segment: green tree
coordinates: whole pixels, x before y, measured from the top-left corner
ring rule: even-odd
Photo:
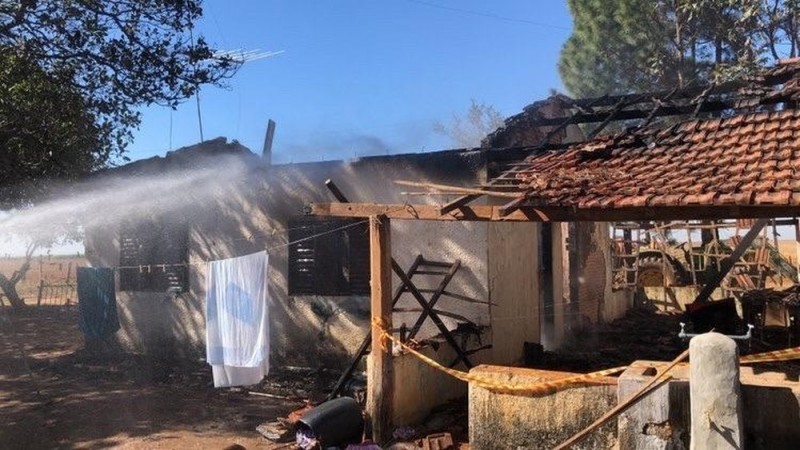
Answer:
[[[4,204],[28,200],[16,186],[23,180],[70,176],[83,173],[107,162],[110,158],[122,155],[131,137],[131,132],[140,122],[140,106],[155,104],[173,107],[196,92],[201,84],[218,84],[234,74],[239,64],[229,57],[217,57],[201,36],[193,36],[192,28],[202,14],[201,2],[188,0],[0,0],[0,52],[4,62],[12,61],[12,73],[4,74],[11,86],[19,87],[32,97],[31,102],[50,106],[37,115],[34,109],[26,130],[34,133],[40,124],[42,134],[51,133],[56,122],[44,116],[54,114],[60,119],[59,134],[82,142],[70,142],[69,151],[81,146],[80,155],[50,145],[43,154],[54,158],[39,157],[33,153],[43,151],[39,143],[17,135],[19,128],[4,129],[0,122],[0,133],[21,139],[14,151],[29,152],[33,155],[17,155],[20,161],[30,159],[30,163],[23,172],[18,165],[0,165],[0,187],[5,195],[0,200]],[[38,79],[31,83],[46,88],[39,90],[18,77],[20,71],[33,70]],[[10,98],[6,89],[0,101],[20,102],[20,95]],[[80,121],[72,122],[76,114],[83,114]],[[83,113],[66,111],[78,107]],[[63,151],[70,157],[56,156]],[[65,96],[70,100],[61,104]],[[48,77],[48,83],[39,82]]]
[[[800,55],[800,0],[568,0],[573,20],[573,32],[561,50],[559,72],[566,88],[572,95],[580,97],[641,91],[668,90],[695,82],[714,80],[721,81],[749,72],[776,60]]]
[[[1,206],[8,207],[20,206],[43,194],[45,190],[45,180],[59,179],[68,180],[102,165],[108,157],[108,150],[102,146],[102,136],[94,117],[87,109],[82,95],[69,86],[68,80],[46,73],[35,63],[9,49],[0,49],[0,158],[0,171],[3,180],[0,189]],[[28,245],[21,265],[11,274],[0,273],[0,290],[15,309],[25,305],[16,288],[29,269],[34,251],[55,237],[40,229],[27,232]],[[64,234],[64,229],[57,234]]]
[[[69,77],[63,74],[48,74],[35,63],[9,49],[0,49],[0,148],[4,149],[0,155],[0,172],[2,179],[0,186],[0,207],[5,209],[17,206],[31,200],[43,192],[46,180],[59,179],[68,180],[101,166],[108,158],[109,150],[103,141],[103,130],[86,104],[85,98],[69,84]]]
[[[196,92],[202,84],[220,84],[238,69],[240,63],[227,56],[217,56],[200,36],[194,36],[192,29],[202,14],[201,2],[188,0],[0,0],[0,160],[0,209],[24,208],[43,196],[49,182],[73,180],[105,165],[115,157],[122,157],[133,130],[140,122],[139,107],[155,104],[173,107]],[[26,274],[35,248],[58,237],[39,234],[30,236],[31,244],[21,267],[12,274],[0,274],[0,288],[14,306],[23,306],[15,286]]]

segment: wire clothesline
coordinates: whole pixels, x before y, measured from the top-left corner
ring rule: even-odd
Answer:
[[[365,219],[338,228],[319,233],[289,242],[266,247],[264,250],[269,251],[287,247],[323,236],[345,230],[369,222],[370,219]],[[171,267],[184,267],[208,264],[209,260],[200,260],[195,262],[159,264],[130,265],[113,267],[114,270],[119,270],[138,269],[141,271],[149,271],[153,268],[165,270]]]
[[[289,242],[266,247],[264,250],[269,251],[287,247],[319,237],[337,232],[369,222],[371,219],[368,218],[339,227],[334,229],[319,233]],[[110,267],[114,270],[127,269],[138,269],[142,271],[146,270],[149,271],[153,268],[160,268],[164,270],[169,267],[186,267],[206,264],[211,260],[201,260],[196,262],[174,263],[118,266]],[[413,207],[406,202],[396,208],[386,211],[385,214],[390,214],[390,213]],[[252,235],[248,238],[240,238],[234,240],[250,240],[254,237]],[[283,230],[284,231],[300,229],[306,227],[297,227]]]

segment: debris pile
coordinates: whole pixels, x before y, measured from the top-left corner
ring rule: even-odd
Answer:
[[[755,325],[758,349],[768,350],[796,345],[800,337],[800,286],[794,286],[784,290],[763,289],[747,291],[742,295],[742,312],[746,322]]]
[[[623,317],[609,324],[588,328],[573,330],[568,340],[556,351],[545,351],[537,344],[529,344],[526,348],[526,358],[525,365],[532,368],[573,372],[590,372],[628,364],[638,360],[671,360],[685,349],[688,344],[677,337],[681,321],[685,320],[683,314],[636,309],[632,309]]]
[[[324,402],[316,406],[307,405],[291,413],[287,417],[264,423],[255,428],[267,440],[277,443],[293,443],[296,448],[304,450],[330,449],[353,450],[378,450],[382,448],[366,438],[368,432],[360,404],[352,398],[340,397],[333,400]],[[435,408],[423,422],[413,427],[405,426],[396,428],[392,433],[393,441],[388,446],[383,448],[394,450],[441,450],[462,448],[461,444],[466,443],[468,439],[466,399],[459,399]]]

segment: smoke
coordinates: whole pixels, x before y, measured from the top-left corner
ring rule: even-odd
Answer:
[[[343,135],[335,134],[331,136],[323,135],[311,137],[307,143],[295,143],[289,144],[284,147],[289,156],[290,160],[295,162],[306,161],[335,160],[344,160],[357,157],[383,155],[394,153],[397,149],[381,138],[373,135],[361,134],[351,134]]]

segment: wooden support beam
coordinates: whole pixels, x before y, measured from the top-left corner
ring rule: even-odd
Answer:
[[[345,196],[338,187],[330,178],[325,181],[325,185],[329,190],[336,200],[343,203],[349,203],[348,199]]]
[[[590,141],[595,137],[607,126],[611,123],[619,112],[625,107],[626,103],[624,99],[620,99],[618,103],[609,111],[607,117],[596,127],[589,133],[585,136],[585,141]],[[633,102],[637,102],[640,100],[638,98]]]
[[[369,223],[370,236],[372,346],[367,366],[367,412],[372,425],[373,440],[378,443],[388,442],[392,435],[392,403],[394,394],[392,362],[391,341],[383,336],[380,328],[392,329],[392,264],[390,234],[390,220],[384,216],[372,216]]]
[[[359,364],[361,360],[368,352],[372,339],[371,326],[369,331],[366,333],[356,354],[351,361],[350,364],[340,377],[329,395],[326,400],[331,400],[339,396],[345,384],[352,376]],[[423,261],[422,255],[418,255],[406,273],[406,277],[410,279],[419,266]],[[406,292],[406,286],[402,284],[396,288],[392,298],[392,307],[394,308],[403,293]],[[396,263],[392,257],[392,265],[394,266]]]
[[[507,216],[527,201],[526,196],[518,196],[518,197],[504,205],[499,208],[498,212],[501,217],[505,217]]]
[[[496,192],[486,189],[482,189],[456,186],[432,183],[418,182],[401,180],[394,181],[397,185],[425,188],[435,191],[444,191],[449,193],[470,194],[474,194],[479,196],[486,195],[502,197],[515,198],[519,196],[519,194],[511,192]]]
[[[309,214],[319,216],[366,218],[375,215],[384,215],[389,219],[410,220],[467,221],[571,222],[576,221],[604,222],[619,221],[676,220],[738,218],[758,218],[791,217],[800,215],[800,205],[783,206],[775,205],[750,206],[720,205],[677,206],[663,207],[595,208],[554,207],[550,206],[537,207],[524,205],[504,216],[500,212],[501,207],[486,205],[467,205],[446,214],[440,214],[440,207],[436,205],[408,204],[338,203],[311,203]]]
[[[471,202],[481,197],[481,194],[469,194],[460,197],[442,206],[439,211],[440,214],[443,215],[447,214],[466,205]]]
[[[797,282],[800,283],[800,219],[795,218],[795,225],[794,223],[795,231],[795,236],[796,240],[795,244],[796,258],[795,264],[797,272]]]
[[[703,289],[694,301],[700,303],[707,302],[714,290],[718,288],[720,284],[736,263],[747,250],[764,227],[769,223],[770,219],[759,219],[750,229],[745,235],[730,255],[722,260],[720,269],[706,284]]]
[[[692,114],[698,109],[696,105],[690,104],[684,105],[675,105],[665,106],[657,111],[653,116],[657,117]],[[577,113],[573,115],[572,121],[577,124],[586,123],[594,123],[601,122],[607,119],[613,110],[608,110],[589,113]],[[627,109],[614,113],[614,119],[618,121],[641,119],[647,118],[651,114],[651,110]],[[714,100],[703,103],[699,108],[700,112],[711,112],[734,108],[735,105],[733,101]],[[544,117],[533,121],[528,125],[532,127],[553,126],[559,126],[564,119],[563,117],[553,118],[548,118]]]

